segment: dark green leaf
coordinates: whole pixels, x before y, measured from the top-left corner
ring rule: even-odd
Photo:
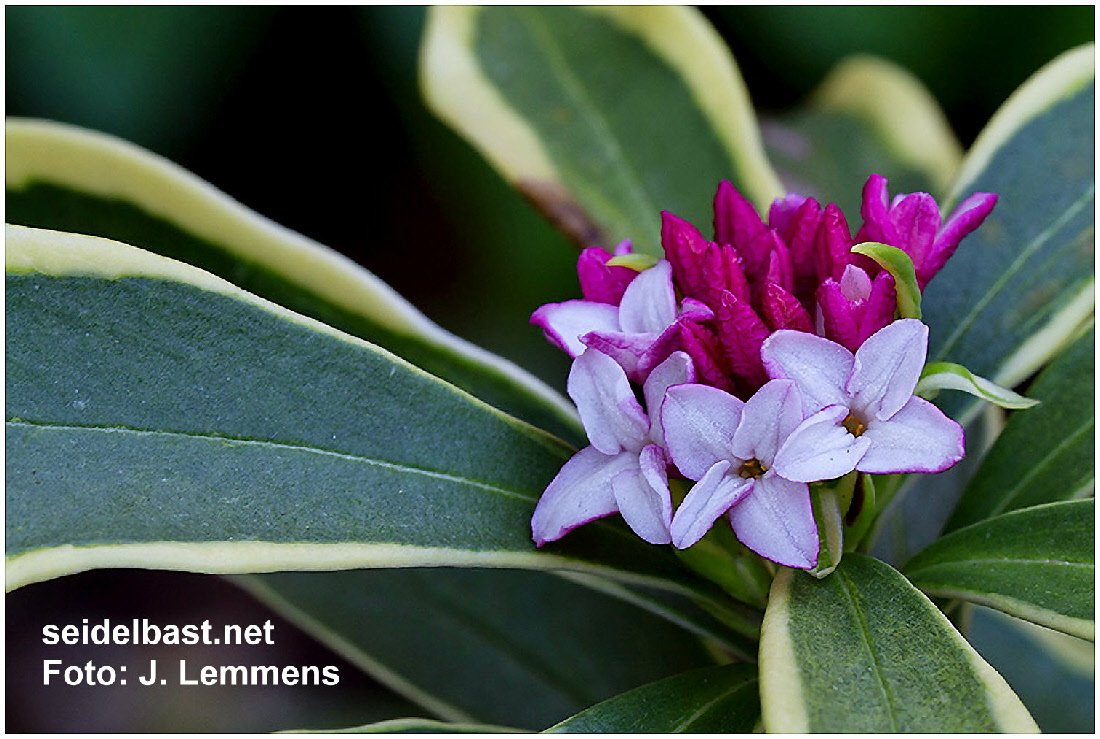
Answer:
[[[965,490],[945,530],[950,531],[1000,513],[1049,502],[1078,498],[1088,494],[1094,486],[1094,377],[1095,355],[1094,330],[1090,328],[1051,363],[1028,389],[1028,395],[1042,403],[1038,406],[1013,415]]]
[[[1089,734],[1095,730],[1095,644],[1031,624],[982,607],[966,605],[973,612],[968,619],[967,638],[983,656],[1013,687],[1044,733],[1066,733]]]
[[[903,569],[917,587],[932,595],[962,599],[995,608],[1019,617],[1087,639],[1094,638],[1094,586],[1095,568],[1094,500],[1058,502],[1015,511],[984,520],[946,535],[918,554]]]
[[[773,587],[761,635],[760,672],[764,728],[770,732],[939,732],[1036,731],[1029,715],[1004,681],[984,662],[932,603],[888,565],[856,553],[848,553],[833,574],[820,580],[799,571],[782,569]]]
[[[751,665],[727,665],[692,671],[641,687],[603,702],[549,729],[546,733],[702,733],[750,733],[759,722],[760,709],[756,667]]]
[[[600,571],[626,567],[627,577],[680,591],[694,580],[669,551],[645,544],[615,520],[593,524],[539,553],[530,541],[529,518],[539,494],[573,450],[543,432],[527,426],[367,343],[259,300],[203,272],[118,243],[82,236],[8,227],[7,340],[7,587],[94,567],[132,566],[231,572],[427,565],[576,568]],[[706,593],[715,589],[694,579]]]
[[[952,196],[956,202],[974,192],[998,193],[998,204],[980,229],[966,238],[941,272],[927,285],[924,295],[924,320],[930,327],[929,361],[951,361],[1008,388],[1020,382],[1046,362],[1086,318],[1093,307],[1094,163],[1094,82],[1091,49],[1069,54],[1037,74],[1001,109],[968,155]],[[967,395],[944,395],[937,403],[954,418],[970,416],[980,402]]]
[[[240,581],[249,590],[397,692],[451,721],[484,722],[540,730],[601,700],[671,674],[715,663],[710,654],[691,633],[637,607],[545,573],[441,568],[433,569],[353,571],[330,573],[282,573],[244,578]]]
[[[704,228],[712,221],[711,205],[719,181],[730,179],[762,207],[781,192],[763,154],[751,109],[736,69],[720,39],[695,10],[679,7],[585,9],[566,7],[492,6],[480,9],[435,8],[428,21],[421,72],[429,104],[477,146],[503,174],[561,227],[583,244],[611,246],[629,237],[638,251],[660,255],[660,210],[669,210]]]
[[[246,209],[183,170],[123,141],[66,126],[32,121],[7,122],[7,223],[99,236],[129,244],[202,268],[248,291],[392,351],[417,366],[526,421],[580,444],[584,437],[570,405],[524,371],[443,331],[371,274],[327,248],[280,227]]]

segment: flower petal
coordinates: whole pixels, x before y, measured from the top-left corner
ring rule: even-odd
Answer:
[[[761,556],[785,566],[806,569],[816,566],[820,547],[817,528],[813,515],[808,486],[803,483],[793,482],[774,475],[766,475],[756,481],[751,493],[733,507],[729,513],[732,528],[740,541]]]
[[[762,310],[765,322],[773,331],[785,329],[796,330],[809,333],[813,331],[813,323],[808,312],[796,297],[776,283],[768,283],[765,288]]]
[[[797,383],[802,394],[803,410],[808,416],[829,405],[848,404],[848,396],[844,389],[849,377],[854,360],[853,355],[842,346],[824,338],[797,331],[783,330],[773,333],[761,346],[761,357],[770,377],[777,379],[792,379]]]
[[[597,331],[582,335],[581,340],[584,345],[610,357],[625,371],[626,375],[631,381],[640,382],[644,380],[644,366],[652,353],[654,346],[663,335],[654,333],[640,333],[630,334],[619,332],[608,332]]]
[[[552,303],[541,306],[532,315],[529,323],[541,327],[549,341],[565,351],[572,357],[576,357],[584,352],[585,345],[579,338],[592,331],[619,331],[618,308],[612,305],[584,300],[572,300],[559,303]]]
[[[771,467],[779,449],[803,419],[800,394],[795,383],[789,380],[772,380],[757,391],[746,403],[742,411],[741,420],[735,432],[731,448],[734,456],[742,460],[757,459],[767,467]]]
[[[593,447],[605,454],[615,454],[624,449],[637,451],[644,445],[649,429],[649,421],[633,393],[623,369],[610,357],[593,349],[588,349],[574,361],[567,382],[568,393],[576,404],[583,424]]]
[[[713,465],[691,489],[677,510],[673,518],[671,528],[672,543],[678,548],[683,549],[692,546],[707,533],[717,519],[750,492],[755,481],[751,478],[744,479],[735,474],[728,474],[730,462],[721,461]]]
[[[576,527],[616,512],[617,507],[612,490],[612,479],[626,470],[638,467],[638,458],[633,452],[607,456],[592,447],[586,447],[572,457],[561,469],[545,490],[536,507],[531,522],[533,541],[539,546],[558,539]]]
[[[731,459],[731,446],[737,426],[741,419],[744,403],[735,397],[713,387],[702,385],[678,385],[668,389],[661,411],[664,437],[673,461],[683,474],[697,481],[717,462]]]
[[[619,307],[618,319],[621,330],[627,333],[661,333],[676,320],[677,307],[672,281],[671,265],[665,260],[660,260],[656,265],[641,272],[626,289]]]
[[[714,220],[715,242],[733,245],[739,252],[761,233],[768,230],[753,206],[730,182],[724,180],[719,185],[714,201]]]
[[[855,469],[871,444],[866,434],[857,438],[841,425],[850,411],[844,406],[830,406],[805,420],[787,439],[776,454],[772,469],[779,475],[789,480],[804,482],[812,482],[838,478]]]
[[[823,281],[816,292],[816,297],[818,304],[817,319],[817,333],[843,346],[850,351],[855,351],[859,345],[859,324],[857,316],[857,306],[848,300],[844,295],[840,284],[830,277]]]
[[[851,376],[845,388],[851,398],[850,407],[865,416],[866,420],[889,418],[903,406],[913,394],[923,368],[927,351],[928,327],[917,319],[901,319],[891,323],[868,338],[856,352]]]
[[[862,307],[862,316],[858,318],[858,338],[854,348],[856,349],[872,335],[892,322],[897,305],[897,293],[893,275],[884,270],[875,277],[872,283],[870,295]]]
[[[683,294],[703,300],[706,289],[706,277],[702,262],[702,257],[710,243],[692,224],[666,211],[662,211],[662,244],[667,260],[671,263],[676,284]]]
[[[954,252],[961,240],[979,227],[995,206],[998,198],[996,194],[978,192],[972,195],[962,202],[948,218],[936,235],[931,254],[922,273],[918,271],[917,275],[922,287],[941,269]]]
[[[898,197],[890,210],[890,219],[896,234],[897,242],[886,242],[905,251],[911,258],[919,275],[921,274],[931,254],[934,240],[941,225],[941,219],[937,203],[933,197],[927,193],[918,192]]]
[[[606,263],[612,256],[603,249],[594,247],[583,250],[578,260],[577,269],[581,290],[586,301],[603,303],[618,306],[626,288],[639,273],[626,266],[608,266]]]
[[[688,322],[679,322],[677,326],[681,349],[692,357],[697,373],[697,381],[733,393],[736,389],[727,372],[721,364],[724,358],[715,335],[704,326]]]
[[[613,477],[611,486],[618,509],[625,521],[639,537],[651,544],[666,544],[671,542],[672,503],[668,484],[665,457],[661,447],[650,445],[643,449],[639,457],[640,468],[626,470]]]
[[[695,382],[695,372],[693,360],[686,352],[678,351],[673,353],[653,370],[644,384],[643,391],[647,410],[651,420],[660,418],[660,411],[667,389],[676,385]],[[651,422],[651,438],[659,445],[664,446],[663,428],[659,422]]]
[[[906,405],[888,420],[871,422],[862,438],[869,439],[871,443],[869,450],[857,464],[856,469],[867,473],[939,472],[951,467],[965,455],[963,430],[960,425],[946,416],[932,402],[913,396]]]
[[[729,292],[723,292],[720,304],[717,308],[717,333],[727,361],[739,387],[752,392],[764,384],[768,378],[761,360],[760,348],[771,332],[750,305]]]
[[[844,268],[851,260],[850,249],[853,244],[849,226],[841,210],[834,204],[829,203],[825,208],[814,246],[816,269],[820,281],[830,277],[837,281],[841,279]]]

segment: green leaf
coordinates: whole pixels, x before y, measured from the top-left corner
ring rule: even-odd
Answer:
[[[257,298],[195,268],[104,239],[8,226],[7,235],[7,588],[96,567],[141,567],[228,573],[305,569],[447,565],[571,569],[618,574],[662,589],[693,590],[693,579],[669,551],[645,544],[617,521],[597,522],[539,553],[530,541],[529,520],[538,496],[572,451],[566,444],[483,403],[368,343]],[[697,579],[701,594],[715,591]]]
[[[870,257],[894,277],[897,295],[898,312],[902,318],[921,319],[921,294],[915,274],[915,270],[911,257],[899,248],[886,244],[874,242],[866,242],[852,246],[851,252]]]
[[[601,700],[677,672],[715,664],[712,655],[692,633],[638,607],[551,575],[537,572],[438,568],[434,569],[354,571],[330,573],[281,573],[240,578],[245,588],[398,693],[448,720],[499,724],[540,730]]]
[[[949,201],[941,203],[941,212],[949,213],[954,203],[974,192],[998,192],[999,202],[981,227],[963,241],[942,271],[923,290],[922,317],[930,329],[927,361],[956,363],[1003,387],[1016,387],[1059,352],[1091,317],[1094,307],[1094,69],[1092,45],[1061,56],[1022,85],[991,120],[966,157]],[[880,537],[873,552],[899,564],[935,539],[977,467],[974,451],[984,448],[978,437],[990,439],[977,416],[987,404],[973,397],[954,393],[937,398],[937,406],[965,427],[970,457],[943,474],[910,476],[881,518],[879,531],[897,533],[889,543]]]
[[[969,618],[968,639],[983,656],[1013,687],[1044,733],[1092,733],[1095,729],[1095,644],[1010,617],[995,610],[965,604],[972,612]]]
[[[856,553],[848,553],[833,575],[820,580],[801,572],[783,569],[775,580],[762,631],[759,666],[764,727],[769,732],[795,733],[814,732],[1033,732],[1037,730],[1026,710],[1002,679],[981,658],[934,605],[888,565]]]
[[[1041,367],[1067,341],[1093,310],[1094,160],[1094,70],[1092,46],[1062,55],[1025,83],[994,116],[967,155],[944,212],[971,192],[997,192],[999,202],[981,228],[965,239],[943,270],[927,285],[924,294],[924,321],[930,325],[929,361],[952,361],[1004,387],[1014,386]],[[941,408],[963,422],[980,407],[977,400],[958,395],[941,399]]]
[[[395,719],[345,729],[307,730],[284,731],[278,733],[312,734],[344,734],[367,733],[403,734],[484,734],[507,733],[526,733],[521,729],[481,724],[461,723],[449,723],[429,719],[413,718]]]
[[[751,733],[758,723],[760,712],[756,667],[749,665],[727,665],[692,671],[641,687],[598,704],[549,729],[544,733],[647,733]]]
[[[904,571],[917,587],[934,596],[957,598],[998,609],[1018,617],[1086,639],[1094,640],[1094,592],[1095,562],[1094,500],[1052,503],[1003,514],[957,530],[941,538],[918,554],[905,566]]]
[[[921,374],[915,393],[925,398],[934,398],[942,388],[962,391],[1006,409],[1026,409],[1036,406],[1040,401],[1028,398],[975,375],[961,365],[945,362],[928,363]]]
[[[1094,405],[1095,331],[1090,328],[1065,349],[1039,376],[1027,392],[1042,404],[1026,412],[1013,415],[982,461],[981,466],[966,488],[944,530],[950,531],[1000,513],[1054,501],[1080,498],[1092,493],[1095,478]]]
[[[884,59],[860,55],[847,58],[833,69],[803,108],[764,123],[763,134],[768,155],[789,190],[837,204],[851,217],[859,212],[863,185],[872,171],[888,177],[895,192],[945,192],[961,161],[962,151],[938,103],[914,75]]]
[[[422,87],[429,106],[482,152],[503,176],[526,194],[553,221],[583,245],[609,247],[629,237],[638,251],[660,256],[660,210],[668,210],[697,224],[711,223],[711,204],[719,181],[729,179],[762,209],[783,192],[764,156],[751,106],[734,62],[719,37],[697,11],[685,7],[599,8],[490,6],[485,8],[437,7],[430,11],[421,58]]]
[[[257,215],[176,165],[119,139],[64,125],[39,121],[9,120],[6,125],[6,216],[9,223],[110,238],[197,266],[257,295],[383,347],[501,409],[579,444],[584,437],[571,404],[520,368],[442,330],[372,274],[340,254]]]

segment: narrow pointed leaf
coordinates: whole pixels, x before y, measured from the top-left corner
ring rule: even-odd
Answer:
[[[945,362],[937,362],[926,365],[916,388],[916,394],[926,398],[932,398],[942,389],[960,390],[1006,409],[1026,409],[1037,405],[1039,401],[1028,398],[975,375],[961,365]]]
[[[760,659],[761,698],[765,731],[786,733],[823,732],[1035,732],[1037,727],[1006,683],[979,656],[936,607],[892,567],[857,553],[848,553],[832,576],[818,580],[807,574],[785,569],[776,577],[762,631]]]
[[[635,689],[594,706],[549,729],[544,733],[646,733],[751,733],[759,721],[759,695],[756,666],[735,664],[692,671]]]
[[[971,480],[945,528],[950,531],[1000,513],[1049,502],[1079,498],[1089,495],[1095,486],[1094,392],[1095,345],[1094,330],[1090,328],[1061,353],[1042,373],[1029,388],[1029,395],[1042,403],[1038,407],[1013,415],[984,458],[978,471]]]
[[[997,609],[1018,617],[1086,639],[1094,640],[1094,593],[1095,563],[1094,500],[1052,503],[1003,514],[957,530],[941,538],[913,558],[904,568],[906,575],[923,591],[935,596],[958,598]]]
[[[1028,80],[994,116],[965,159],[949,202],[941,204],[945,213],[972,192],[997,192],[999,202],[982,227],[964,240],[942,271],[925,287],[925,320],[930,326],[929,361],[951,361],[1006,388],[1019,383],[1053,356],[1093,310],[1094,208],[1094,49],[1090,46],[1063,55]],[[957,395],[940,399],[942,408],[958,420],[964,420],[981,405],[975,399]]]
[[[762,209],[781,191],[761,148],[756,123],[739,73],[722,41],[697,11],[685,7],[599,8],[490,6],[482,8],[432,8],[421,54],[421,81],[429,107],[475,145],[488,160],[560,227],[582,244],[609,247],[629,237],[638,251],[660,255],[660,210],[669,210],[696,223],[708,223],[717,182],[729,178]]]
[[[388,349],[416,365],[525,420],[579,443],[584,438],[570,403],[518,367],[452,335],[430,321],[377,277],[338,253],[259,216],[181,168],[142,149],[112,137],[61,124],[19,119],[6,122],[6,217],[8,223],[110,238],[197,266],[255,294]]]
[[[527,729],[542,729],[597,702],[676,672],[715,664],[713,658],[697,637],[664,619],[634,605],[542,572],[436,568],[401,570],[363,570],[328,573],[277,573],[237,579],[245,588],[398,693],[447,720],[501,724]]]
[[[616,521],[602,522],[550,551],[538,552],[530,540],[529,519],[541,491],[573,451],[557,439],[514,419],[372,345],[257,298],[194,268],[113,241],[10,226],[7,231],[7,455],[6,462],[7,588],[90,568],[131,566],[226,573],[426,565],[606,569],[596,561],[623,562],[626,576],[674,590],[693,580],[670,552],[646,545]]]
[[[938,103],[914,75],[884,59],[861,55],[848,58],[835,67],[812,95],[805,107],[763,124],[763,134],[767,153],[788,189],[827,202],[834,202],[850,216],[859,212],[862,188],[869,173],[875,172],[888,177],[895,192],[946,192],[962,158],[962,149]]]

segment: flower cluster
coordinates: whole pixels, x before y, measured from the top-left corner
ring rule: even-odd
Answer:
[[[893,276],[851,246],[871,240],[902,249],[913,263],[920,290],[938,272],[964,236],[977,228],[996,202],[996,195],[977,193],[942,223],[936,201],[923,192],[889,199],[885,179],[874,174],[863,188],[862,226],[854,238],[840,209],[792,194],[773,203],[766,223],[728,181],[721,184],[715,199],[714,240],[708,240],[689,222],[663,212],[662,241],[666,257],[641,271],[627,241],[612,255],[598,249],[584,250],[577,264],[583,299],[541,306],[531,317],[549,339],[575,358],[567,384],[591,444],[576,454],[547,487],[532,518],[533,539],[540,546],[585,523],[618,512],[638,535],[652,543],[691,547],[726,513],[740,541],[762,556],[789,567],[812,568],[817,564],[819,545],[808,483],[834,479],[855,470],[870,473],[943,471],[963,457],[963,429],[914,393],[925,359],[929,331],[918,319],[896,319],[897,298]],[[669,475],[694,480],[694,486],[674,508]]]

